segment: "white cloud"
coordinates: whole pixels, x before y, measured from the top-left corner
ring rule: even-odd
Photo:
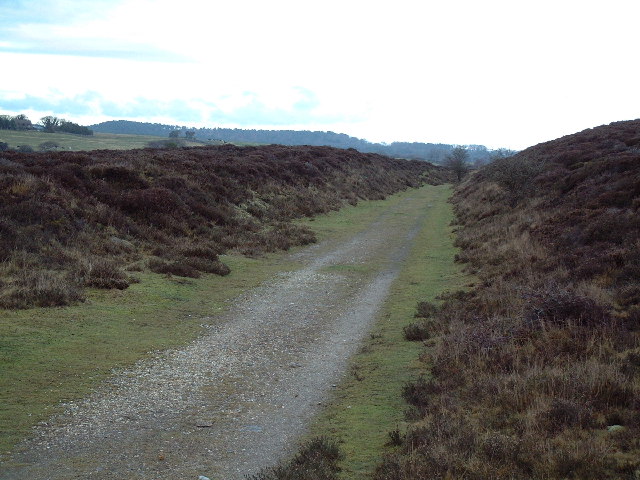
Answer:
[[[445,2],[400,0],[393,2],[328,0],[323,2],[237,0],[233,2],[146,0],[97,1],[78,0],[19,1],[0,8],[0,62],[16,74],[3,77],[2,98],[9,99],[29,95],[63,102],[96,91],[103,102],[88,103],[85,117],[102,115],[99,109],[106,102],[126,112],[126,106],[187,105],[183,113],[193,112],[193,122],[229,121],[250,122],[252,116],[266,126],[289,121],[302,128],[320,127],[376,140],[400,140],[482,144],[519,148],[597,124],[640,116],[640,102],[636,92],[640,74],[636,59],[636,21],[640,8],[636,0],[515,2],[503,0]],[[149,110],[149,119],[165,115]]]

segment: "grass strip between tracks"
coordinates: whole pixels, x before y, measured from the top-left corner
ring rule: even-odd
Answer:
[[[325,409],[312,428],[311,435],[322,435],[338,440],[346,458],[341,463],[341,478],[352,480],[368,478],[384,451],[391,448],[389,432],[396,429],[403,433],[406,428],[403,416],[406,405],[401,396],[403,384],[425,372],[418,359],[423,343],[405,341],[402,328],[413,321],[417,301],[433,301],[441,292],[461,288],[470,279],[461,273],[461,267],[454,263],[453,235],[450,223],[453,218],[451,206],[447,201],[451,191],[449,186],[423,188],[419,191],[423,198],[423,207],[428,209],[428,214],[402,270],[396,281],[369,338],[352,361],[349,373],[338,387],[332,401]],[[406,219],[416,219],[415,215],[408,215]]]

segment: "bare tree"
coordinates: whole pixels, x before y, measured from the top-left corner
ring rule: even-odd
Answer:
[[[61,121],[59,118],[52,116],[46,116],[39,119],[44,128],[44,131],[52,133],[56,131],[61,125]]]
[[[465,148],[461,147],[455,147],[445,159],[444,165],[449,168],[456,174],[458,183],[469,170],[469,165],[467,161],[469,156],[468,152]]]
[[[25,114],[20,114],[12,118],[14,122],[17,130],[28,130],[32,129],[32,123]]]

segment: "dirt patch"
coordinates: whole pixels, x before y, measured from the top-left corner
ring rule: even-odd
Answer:
[[[163,352],[117,375],[83,402],[69,403],[65,413],[37,427],[35,438],[21,446],[1,479],[35,478],[60,479],[93,478],[126,479],[143,478],[197,478],[198,474],[214,478],[239,479],[277,461],[288,453],[345,372],[348,358],[354,353],[374,320],[425,216],[410,219],[400,214],[409,202],[420,202],[418,195],[386,211],[367,230],[340,244],[325,242],[293,255],[303,266],[298,270],[286,273],[238,298],[228,312],[219,317],[202,319],[209,325],[207,334],[182,349]],[[326,268],[345,265],[349,268]]]

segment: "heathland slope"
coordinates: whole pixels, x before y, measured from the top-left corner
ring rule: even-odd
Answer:
[[[148,268],[155,272],[196,277],[202,272],[225,274],[229,269],[217,259],[222,252],[233,250],[249,255],[314,242],[313,232],[290,223],[292,219],[334,210],[347,203],[355,204],[359,199],[381,199],[387,195],[425,182],[438,183],[448,178],[445,170],[423,162],[395,160],[378,155],[323,147],[238,147],[227,145],[171,150],[154,149],[115,151],[24,153],[4,152],[0,161],[0,308],[63,305],[82,299],[82,287],[125,288],[135,279],[129,272]]]
[[[433,376],[422,378],[404,388],[404,397],[412,406],[409,416],[414,423],[400,448],[378,468],[377,480],[441,478],[492,479],[532,478],[561,479],[639,478],[640,466],[640,161],[640,121],[636,120],[591,129],[533,147],[484,168],[461,185],[453,199],[458,217],[459,258],[479,280],[474,290],[450,295],[436,312],[422,304],[428,340],[423,358]]]

